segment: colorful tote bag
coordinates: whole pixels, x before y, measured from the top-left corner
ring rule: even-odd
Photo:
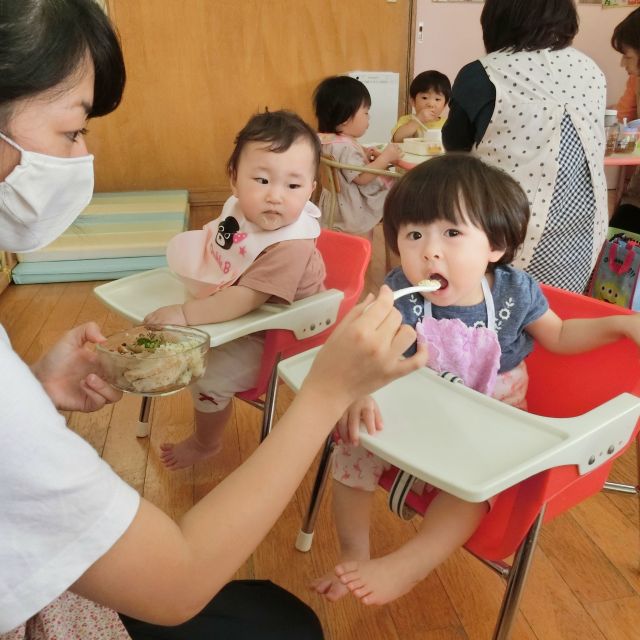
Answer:
[[[603,246],[594,269],[588,290],[588,294],[592,297],[640,312],[640,290],[638,286],[640,267],[640,236],[621,230],[610,228],[608,237]]]

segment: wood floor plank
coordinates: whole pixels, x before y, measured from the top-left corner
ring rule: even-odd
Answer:
[[[93,289],[101,282],[91,282],[86,284],[88,284],[90,291],[80,312],[77,319],[77,323],[79,324],[91,321],[96,322],[102,329],[110,313],[109,309],[93,294]]]
[[[0,306],[0,322],[10,336],[11,336],[14,326],[20,326],[23,322],[22,317],[26,309],[41,290],[42,285],[35,284],[33,285],[11,285],[2,292],[2,303]]]
[[[417,635],[409,636],[403,636],[403,640],[466,640],[468,637],[461,626],[422,632]]]
[[[62,290],[60,295],[50,309],[45,323],[41,326],[26,352],[24,357],[27,362],[35,362],[59,340],[65,332],[78,325],[77,319],[86,301],[90,288],[84,283],[78,283],[82,286],[65,286]]]
[[[118,409],[118,405],[109,405],[99,411],[91,413],[70,412],[67,423],[70,428],[92,445],[102,457],[104,454],[104,446],[110,429],[112,414]]]
[[[604,636],[597,628],[592,618],[544,552],[538,547],[535,552],[533,563],[528,576],[520,609],[536,636],[541,640],[568,640],[572,638],[580,638],[580,640],[604,640]]]
[[[151,414],[151,429],[148,460],[146,470],[143,495],[173,518],[178,519],[194,504],[193,487],[193,468],[187,468],[174,471],[166,470],[158,455],[159,448],[162,443],[179,441],[189,436],[193,431],[193,421],[190,417],[190,396],[186,390],[173,395],[154,399]]]
[[[601,493],[592,497],[573,508],[572,513],[577,521],[634,589],[636,593],[640,593],[640,574],[638,570],[640,562],[639,549],[638,527],[625,518],[605,494]],[[629,496],[629,500],[635,500],[634,496]]]
[[[13,347],[28,363],[32,362],[27,359],[26,355],[32,344],[37,343],[40,332],[47,323],[52,311],[58,303],[67,285],[61,284],[52,284],[40,289],[37,296],[32,298],[21,313],[19,328],[16,324],[10,334]]]
[[[492,637],[506,583],[496,574],[463,550],[459,550],[436,570],[456,611],[469,640],[486,640]],[[512,640],[536,640],[536,636],[523,616],[519,614],[514,625]],[[547,640],[546,638],[538,636],[538,640]]]
[[[640,596],[636,596],[628,598],[612,600],[607,602],[593,603],[587,607],[592,617],[607,640],[637,640],[640,635]]]
[[[135,434],[139,416],[141,402],[141,398],[135,395],[125,394],[122,400],[114,406],[104,448],[103,457],[112,467],[121,478],[143,495],[145,491],[145,481],[149,451],[149,438],[137,438]]]
[[[632,596],[634,592],[628,582],[576,521],[570,512],[545,524],[542,528],[539,544],[556,569],[572,589],[577,598],[583,603],[607,600]]]

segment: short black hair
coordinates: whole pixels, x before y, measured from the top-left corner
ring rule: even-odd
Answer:
[[[619,23],[615,28],[611,40],[611,44],[614,49],[623,55],[626,49],[631,49],[640,53],[640,8],[637,8],[626,16],[624,20]]]
[[[476,157],[467,153],[451,152],[419,164],[393,185],[386,198],[384,206],[383,225],[385,240],[394,253],[398,254],[397,238],[400,227],[409,224],[427,224],[439,220],[447,220],[454,224],[462,223],[465,212],[469,222],[485,232],[492,249],[506,251],[497,264],[510,264],[524,241],[530,213],[527,197],[519,184],[502,170],[486,164]]]
[[[315,131],[295,113],[285,110],[260,113],[252,116],[235,138],[235,146],[227,164],[227,171],[230,178],[236,178],[239,161],[243,148],[250,142],[262,142],[269,143],[269,151],[281,153],[289,149],[293,143],[300,139],[306,140],[312,149],[314,160],[314,174],[317,170],[319,165],[321,149],[320,141]]]
[[[451,84],[449,78],[444,74],[435,70],[429,70],[419,73],[411,82],[409,90],[411,98],[415,100],[418,93],[423,93],[431,90],[443,94],[445,100],[445,104],[449,103],[451,96]]]
[[[318,131],[322,133],[338,133],[337,128],[356,114],[363,105],[367,107],[371,107],[371,98],[367,87],[360,81],[352,77],[343,75],[330,77],[323,79],[313,92],[313,104],[318,123]]]
[[[543,49],[559,50],[570,46],[578,30],[579,20],[574,0],[485,0],[480,20],[482,27],[484,44],[487,53],[503,50],[514,51],[533,51]]]
[[[80,69],[87,55],[92,60],[95,72],[94,99],[89,117],[102,116],[114,110],[121,100],[126,78],[123,56],[118,39],[111,22],[95,0],[5,0],[0,3],[0,111],[5,125],[15,101],[38,95],[58,87]]]

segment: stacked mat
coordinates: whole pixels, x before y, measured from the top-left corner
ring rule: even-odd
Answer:
[[[187,228],[189,208],[187,190],[182,190],[161,191],[96,193],[88,206],[69,229],[53,243],[36,252],[18,254],[19,263],[13,268],[12,277],[16,284],[101,280],[112,280],[157,267],[166,266],[165,250],[169,239]]]

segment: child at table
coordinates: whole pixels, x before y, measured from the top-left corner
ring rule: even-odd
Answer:
[[[402,152],[396,144],[389,144],[379,153],[364,148],[357,140],[368,130],[371,98],[366,86],[358,80],[349,76],[333,76],[323,80],[314,91],[313,101],[323,153],[341,163],[379,169],[384,169],[401,158]],[[339,230],[372,238],[375,225],[381,220],[384,201],[391,183],[389,179],[369,173],[343,169],[338,172],[339,188],[337,213],[331,227]],[[319,207],[323,212],[323,224],[327,227],[330,223],[324,213],[329,210],[331,195],[326,189],[320,195]]]
[[[417,75],[413,80],[410,86],[410,102],[413,113],[401,116],[392,131],[392,141],[401,143],[405,138],[416,137],[423,137],[427,131],[432,129],[441,130],[446,120],[441,114],[450,101],[451,95],[451,85],[447,76],[435,70],[428,70]]]
[[[564,320],[551,311],[537,283],[529,275],[508,265],[524,239],[529,215],[528,201],[522,189],[510,176],[470,155],[453,153],[429,160],[407,173],[391,191],[386,201],[383,224],[387,243],[400,256],[401,266],[389,272],[385,282],[394,290],[418,284],[422,279],[436,279],[441,285],[437,292],[400,297],[396,303],[405,323],[416,327],[418,341],[428,345],[429,366],[440,372],[449,371],[462,377],[467,385],[517,407],[526,409],[527,376],[526,359],[536,341],[551,352],[576,353],[589,350],[626,336],[640,344],[640,315]],[[469,503],[442,491],[433,499],[416,536],[400,548],[381,558],[370,559],[369,522],[372,495],[381,474],[390,465],[358,445],[361,420],[370,434],[382,429],[382,418],[372,398],[366,397],[353,404],[337,426],[341,441],[336,448],[333,473],[333,510],[341,548],[339,565],[312,583],[312,588],[333,602],[350,592],[367,604],[383,604],[402,596],[469,539],[490,507],[490,503]],[[416,398],[415,410],[428,413],[428,399]]]
[[[638,76],[640,72],[640,7],[632,12],[620,23],[615,27],[611,41],[613,48],[622,54],[621,65],[629,76],[625,91],[617,106],[619,121],[626,117],[629,121],[640,117],[638,106]],[[640,171],[637,167],[633,172],[627,187],[616,208],[610,221],[610,226],[640,234]],[[626,167],[620,167],[619,171],[625,171]]]
[[[209,223],[200,231],[188,231],[173,238],[166,249],[170,268],[181,277],[195,298],[184,303],[160,308],[144,318],[145,324],[197,325],[220,322],[240,317],[267,302],[289,303],[322,291],[325,274],[323,259],[316,247],[316,240],[320,233],[319,209],[308,200],[314,188],[320,153],[320,143],[312,128],[292,112],[276,111],[253,116],[237,136],[234,150],[228,162],[228,171],[233,195],[226,202],[219,218]],[[253,334],[209,350],[205,375],[191,386],[195,412],[195,432],[182,442],[161,444],[161,460],[170,469],[178,469],[215,455],[221,449],[223,432],[231,411],[230,401],[235,394],[255,387],[264,347],[263,334]]]

